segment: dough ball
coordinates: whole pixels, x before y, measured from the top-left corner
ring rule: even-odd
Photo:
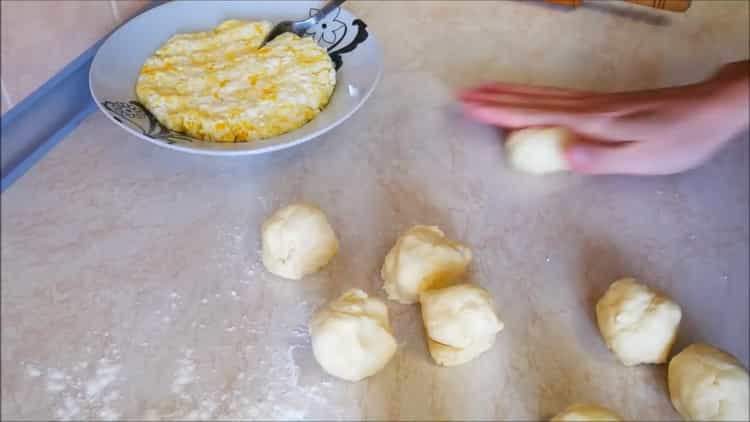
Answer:
[[[581,403],[577,403],[568,407],[563,411],[555,416],[550,420],[553,422],[572,422],[576,421],[585,422],[621,421],[621,418],[610,410],[600,406]]]
[[[389,299],[405,304],[417,303],[419,297],[419,293],[428,289],[443,287],[452,283],[465,273],[466,269],[472,258],[471,252],[467,247],[446,238],[444,234],[438,227],[417,225],[411,228],[400,237],[387,255],[380,274],[384,280],[384,287]]]
[[[471,347],[462,349],[444,345],[428,338],[427,341],[430,354],[435,362],[439,365],[447,367],[462,365],[472,360],[491,348],[494,343],[494,336],[490,339],[486,339],[484,343],[478,343]]]
[[[298,279],[315,272],[327,264],[338,251],[338,241],[334,232],[322,211],[314,205],[302,203],[287,206],[275,212],[262,226],[262,260],[264,265],[269,272],[288,279]]]
[[[750,420],[748,397],[750,393],[748,386],[750,382],[747,370],[730,354],[705,344],[692,344],[672,358],[668,366],[668,385],[671,400],[676,410],[687,420],[698,420],[717,421],[721,420],[744,421]]]
[[[385,367],[396,351],[397,347],[389,321],[387,307],[382,301],[369,297],[363,290],[351,289],[340,296],[314,315],[310,324],[312,346],[315,358],[326,372],[336,377],[350,381],[358,381],[375,374]]]
[[[420,294],[421,309],[431,355],[438,364],[445,366],[454,366],[468,362],[491,348],[495,341],[496,334],[503,329],[503,323],[498,318],[494,309],[494,302],[487,291],[477,286],[469,284],[460,284],[440,289],[425,291]]]
[[[662,363],[666,362],[677,332],[681,317],[681,308],[668,298],[641,284],[632,278],[623,278],[613,283],[596,305],[597,322],[601,333],[607,345],[624,365],[631,366],[646,363]]]
[[[507,158],[511,166],[518,170],[535,174],[542,174],[569,170],[569,166],[564,155],[564,148],[576,141],[575,135],[569,130],[559,127],[549,127],[545,128],[528,128],[515,131],[510,134],[505,143]]]

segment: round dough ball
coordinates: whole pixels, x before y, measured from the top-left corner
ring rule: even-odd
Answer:
[[[431,355],[438,364],[445,366],[453,366],[465,363],[475,358],[491,348],[495,341],[496,334],[503,329],[504,325],[498,318],[494,309],[494,302],[487,291],[477,286],[469,284],[460,284],[441,289],[425,291],[420,294],[421,309]]]
[[[387,255],[380,274],[384,280],[384,287],[389,299],[405,304],[412,304],[418,301],[420,292],[430,289],[443,287],[451,284],[464,274],[472,256],[470,249],[445,237],[445,235],[438,227],[418,225],[411,228],[400,237]]]
[[[350,381],[358,381],[375,374],[385,367],[396,351],[397,347],[389,321],[387,307],[382,301],[369,297],[363,290],[351,289],[340,296],[314,315],[310,324],[312,346],[315,358],[326,372],[336,377]]]
[[[748,373],[734,357],[723,351],[705,344],[692,344],[672,358],[668,367],[668,384],[670,397],[674,407],[686,420],[729,421],[750,421],[748,398],[750,394]]]
[[[314,273],[327,264],[338,251],[338,240],[326,217],[320,209],[314,205],[302,203],[287,206],[275,212],[262,226],[262,261],[267,270],[272,273],[285,278],[298,280],[306,275]]]
[[[665,363],[676,336],[682,313],[680,307],[668,298],[641,284],[632,278],[623,278],[613,283],[596,305],[597,322],[601,333],[607,345],[624,365],[631,366],[646,363]]]
[[[551,422],[573,422],[577,421],[584,422],[596,422],[611,421],[615,422],[623,420],[619,416],[608,409],[600,406],[589,404],[577,403],[568,407],[562,412],[558,414],[551,419]]]
[[[515,131],[510,134],[505,143],[507,158],[511,166],[518,170],[534,174],[542,174],[569,170],[569,166],[564,154],[564,148],[576,141],[575,135],[567,129],[559,127],[548,127],[544,128],[528,128]]]

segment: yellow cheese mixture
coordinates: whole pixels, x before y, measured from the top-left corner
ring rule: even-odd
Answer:
[[[334,66],[326,51],[310,38],[301,38],[293,34],[282,34],[260,49],[258,47],[272,26],[269,22],[246,22],[228,19],[212,31],[174,35],[144,63],[136,85],[136,97],[167,128],[207,141],[234,142],[253,141],[280,135],[300,127],[316,116],[328,102],[333,92],[336,81]]]

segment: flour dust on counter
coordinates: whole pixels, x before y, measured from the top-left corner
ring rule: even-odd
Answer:
[[[93,355],[93,351],[90,347],[85,354],[87,359],[80,360],[67,367],[55,366],[46,366],[41,363],[21,363],[25,368],[25,374],[32,382],[44,387],[46,394],[52,398],[53,406],[52,412],[56,420],[80,420],[84,419],[117,420],[122,416],[117,405],[124,398],[119,388],[121,384],[128,377],[122,372],[123,367],[119,350],[116,346],[111,346],[98,358]]]
[[[330,415],[339,412],[330,401],[333,384],[328,380],[313,381],[302,377],[302,367],[311,367],[308,357],[313,354],[308,331],[301,321],[283,319],[276,326],[255,320],[246,311],[247,301],[240,296],[249,293],[247,285],[235,280],[221,282],[211,293],[171,290],[155,294],[161,301],[143,316],[155,323],[151,335],[125,343],[116,344],[108,331],[91,331],[86,334],[91,345],[73,353],[82,358],[66,366],[37,361],[21,362],[22,373],[30,383],[35,383],[44,391],[53,407],[50,412],[57,420],[182,419],[269,419],[294,420],[317,415]],[[207,350],[191,339],[177,349],[161,351],[159,346],[167,336],[184,326],[190,327],[191,338],[199,339],[218,330],[235,345],[232,349]],[[162,374],[153,394],[146,394],[126,387],[125,383],[143,371],[149,371],[149,365],[164,366],[164,370],[154,369]],[[301,300],[287,311],[308,317],[321,303],[316,300]],[[244,310],[237,317],[218,319],[206,318],[205,310],[229,314],[228,307]],[[273,337],[283,332],[282,348],[263,343],[262,339]],[[228,372],[220,363],[226,360],[235,360],[235,370]],[[258,262],[249,265],[242,272],[257,271]],[[107,348],[100,350],[93,339],[104,340]],[[123,359],[121,350],[129,350],[130,360]],[[137,303],[149,305],[149,300],[140,299]],[[134,350],[138,357],[133,361]]]
[[[531,2],[445,1],[350,2],[383,41],[386,70],[378,89],[360,112],[315,142],[265,156],[223,159],[182,154],[137,140],[112,124],[103,113],[94,113],[2,195],[2,309],[2,420],[199,419],[242,420],[547,420],[578,400],[607,407],[626,420],[673,421],[681,419],[670,402],[666,365],[623,366],[597,331],[594,306],[611,282],[627,273],[668,294],[685,311],[673,353],[699,341],[733,354],[745,369],[748,365],[748,314],[734,310],[748,309],[748,153],[746,134],[704,166],[686,174],[655,178],[585,177],[567,173],[537,177],[509,170],[497,132],[445,111],[455,100],[455,87],[484,79],[565,86],[607,92],[695,81],[738,52],[748,52],[748,2],[718,1],[695,2],[691,12],[672,17],[669,25],[658,26],[584,8],[569,14]],[[474,250],[467,276],[491,293],[505,327],[490,350],[460,367],[440,368],[430,357],[419,307],[387,302],[400,351],[380,373],[354,385],[331,378],[315,362],[306,327],[313,311],[350,286],[376,294],[382,260],[401,232],[418,223],[444,225],[445,232]],[[260,225],[276,208],[307,198],[319,201],[340,233],[341,251],[324,269],[299,282],[285,282],[259,265]],[[452,31],[412,31],[422,22],[445,20]]]
[[[335,414],[336,410],[328,399],[332,385],[328,380],[312,382],[302,379],[302,368],[310,365],[305,356],[313,354],[308,330],[302,324],[290,325],[284,322],[269,326],[243,315],[237,321],[223,320],[219,326],[231,326],[223,331],[230,337],[240,342],[225,352],[220,347],[213,351],[185,346],[177,352],[167,382],[168,391],[146,401],[140,410],[133,414],[137,418],[152,420],[261,419],[295,420],[319,414]],[[320,303],[301,301],[290,310],[297,314],[310,315]],[[274,347],[256,339],[272,338],[282,332],[284,347]],[[239,359],[230,369],[222,366],[221,361]],[[231,292],[220,297],[235,303],[243,304],[233,299]],[[204,328],[197,328],[199,332],[212,330],[204,324]],[[205,306],[201,298],[195,306]]]

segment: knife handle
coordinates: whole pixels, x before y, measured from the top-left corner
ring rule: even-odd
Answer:
[[[580,5],[582,1],[583,0],[545,0],[548,2],[558,4],[560,5],[571,6],[575,7]]]
[[[623,0],[627,2],[662,10],[677,12],[684,12],[691,6],[691,0]],[[582,0],[545,0],[548,2],[568,6],[576,7],[581,5]]]
[[[691,0],[625,0],[630,3],[637,4],[654,8],[664,10],[676,12],[685,12],[689,8],[691,4]]]

